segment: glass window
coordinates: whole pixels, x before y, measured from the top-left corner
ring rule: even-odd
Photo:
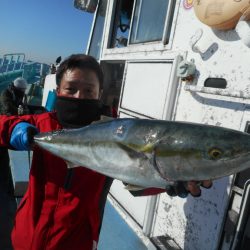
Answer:
[[[107,5],[107,0],[101,0],[99,4],[96,18],[93,32],[89,49],[88,54],[94,57],[98,60],[100,57],[100,51],[102,43],[103,31],[104,29],[105,17]]]
[[[159,41],[163,40],[163,35],[168,6],[170,0],[137,0],[136,3],[135,10],[131,32],[130,42],[131,44],[138,43],[154,41]]]
[[[116,5],[115,15],[113,23],[113,28],[111,42],[110,47],[112,48],[116,47],[119,48],[127,46],[128,39],[129,35],[131,19],[134,1],[135,0],[117,0]]]

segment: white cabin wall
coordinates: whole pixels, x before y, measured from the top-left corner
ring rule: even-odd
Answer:
[[[189,60],[193,58],[200,74],[198,84],[202,85],[207,77],[224,77],[228,82],[228,88],[236,88],[237,90],[248,91],[249,93],[250,81],[250,72],[249,68],[250,58],[250,49],[245,45],[243,43],[238,36],[235,30],[224,31],[214,30],[199,21],[192,8],[187,10],[180,4],[176,25],[172,49],[174,51],[182,50],[187,51],[187,59]],[[203,36],[198,43],[204,51],[212,45],[213,52],[209,50],[202,54],[193,52],[190,45],[191,39],[196,34],[198,30],[203,30]]]
[[[231,178],[226,177],[220,180],[214,181],[212,189],[207,190],[202,188],[202,196],[199,198],[194,198],[189,195],[186,199],[178,198],[173,198],[163,194],[160,197],[156,214],[153,235],[155,236],[168,234],[182,249],[189,250],[201,250],[199,249],[209,250],[216,249],[220,237],[221,225],[223,221],[228,200],[228,196],[230,191],[229,186]]]
[[[56,90],[56,74],[50,74],[48,75],[47,75],[45,79],[44,86],[42,102],[42,106],[44,107],[46,106],[47,98],[50,90],[51,91]]]
[[[196,17],[192,8],[187,11],[181,3],[180,5],[173,43],[172,51],[187,51],[187,60],[194,59],[199,75],[197,85],[203,86],[206,78],[211,77],[218,77],[225,78],[228,83],[227,88],[238,91],[240,90],[249,92],[250,82],[250,72],[249,68],[250,58],[250,49],[245,46],[238,37],[234,30],[228,31],[215,31],[200,22]],[[154,227],[153,235],[161,235],[168,234],[175,240],[180,247],[186,250],[202,249],[206,250],[216,249],[218,245],[228,202],[232,177],[228,177],[214,181],[213,187],[209,190],[202,189],[202,196],[199,198],[193,198],[188,195],[188,199],[172,198],[162,194],[160,197]],[[187,121],[226,127],[240,130],[244,111],[250,100],[197,93],[191,93],[183,89],[185,84],[183,81],[176,107],[175,120]],[[198,29],[202,29],[204,34],[203,43],[205,49],[214,43],[218,49],[213,52],[208,51],[203,59],[201,55],[192,51],[190,43],[191,38]]]
[[[178,0],[176,6],[175,11],[169,44],[155,43],[133,45],[123,48],[107,49],[112,17],[108,14],[105,24],[103,44],[103,48],[100,59],[105,61],[152,60],[173,60],[180,55],[185,59],[190,60],[194,58],[198,73],[197,86],[203,86],[206,78],[211,77],[226,78],[228,85],[226,87],[232,90],[249,92],[250,86],[250,72],[249,68],[250,58],[250,49],[245,46],[241,41],[234,30],[228,31],[215,31],[200,22],[196,17],[192,8],[187,10],[183,6],[183,0]],[[226,177],[222,179],[214,181],[213,187],[208,190],[202,189],[202,196],[199,198],[194,198],[189,195],[186,199],[172,198],[164,194],[160,195],[158,201],[158,207],[156,208],[152,236],[167,235],[171,236],[182,249],[189,250],[212,250],[217,248],[219,241],[228,202],[232,180],[232,177]],[[226,127],[240,130],[244,111],[250,101],[236,98],[197,93],[192,93],[184,89],[185,83],[180,81],[180,91],[178,91],[174,113],[172,117],[175,120],[180,120]],[[203,36],[199,42],[201,49],[206,52],[202,54],[193,51],[190,42],[199,29],[203,31]],[[108,13],[111,13],[115,0],[109,0]]]

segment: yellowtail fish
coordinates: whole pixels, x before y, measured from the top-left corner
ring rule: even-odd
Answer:
[[[47,133],[42,133],[35,136],[34,140],[37,145],[46,150],[67,161],[69,167],[83,166],[103,174],[130,184],[142,187],[153,187],[164,188],[175,181],[182,181],[215,179],[242,171],[250,167],[250,135],[246,133],[230,129],[207,125],[183,122],[142,119],[133,119],[128,118],[105,121],[77,129],[64,130]]]

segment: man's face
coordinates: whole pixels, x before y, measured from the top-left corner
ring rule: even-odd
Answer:
[[[93,70],[87,69],[81,69],[75,68],[77,69],[68,70],[65,72],[62,78],[60,85],[57,89],[57,93],[59,96],[63,96],[76,98],[83,99],[99,99],[101,94],[99,88],[100,84],[98,78],[96,74]]]

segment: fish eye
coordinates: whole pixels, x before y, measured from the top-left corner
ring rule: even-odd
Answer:
[[[221,154],[222,156],[222,151],[220,149],[216,148],[211,148],[213,149],[210,149],[208,153],[209,153],[209,155],[212,159],[216,159],[220,158]]]

